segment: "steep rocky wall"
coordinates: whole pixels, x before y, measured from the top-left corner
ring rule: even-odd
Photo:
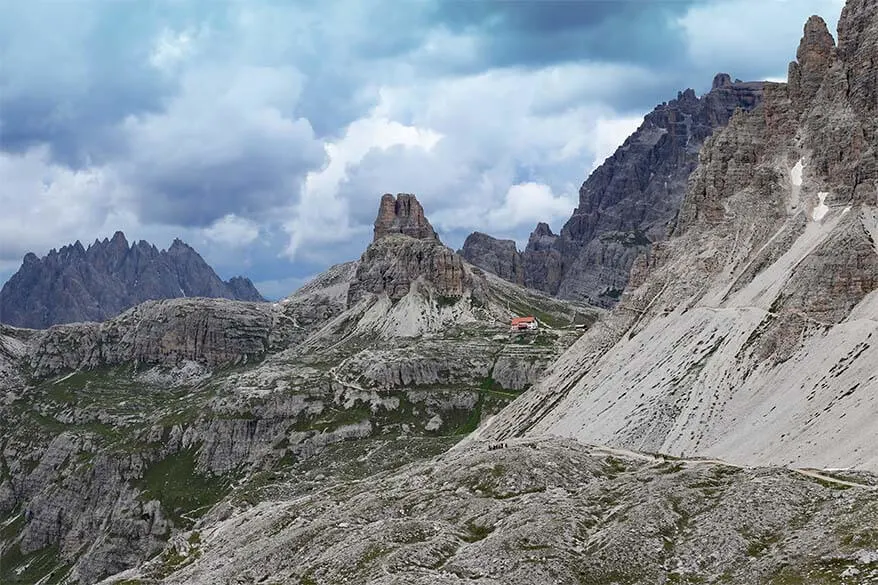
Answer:
[[[270,305],[218,300],[199,299],[187,300],[148,301],[112,320],[102,324],[92,323],[57,326],[39,334],[33,341],[28,360],[34,376],[40,378],[68,370],[134,362],[138,363],[175,365],[189,359],[213,367],[261,356],[270,350],[281,346],[292,337],[296,326]]]

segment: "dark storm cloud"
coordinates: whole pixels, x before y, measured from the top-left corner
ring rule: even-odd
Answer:
[[[133,113],[159,110],[161,99],[172,87],[156,71],[147,67],[151,38],[137,34],[149,21],[149,14],[143,6],[125,3],[101,3],[100,9],[80,2],[24,3],[6,3],[0,25],[0,51],[3,55],[3,74],[0,78],[0,149],[19,153],[40,144],[49,144],[54,158],[74,168],[97,162],[107,155],[107,128]]]
[[[584,60],[614,62],[651,63],[666,61],[683,52],[685,47],[678,30],[671,26],[673,19],[685,13],[694,2],[683,0],[668,2],[646,2],[642,0],[608,0],[600,1],[539,0],[532,2],[439,2],[437,9],[438,18],[456,30],[474,32],[481,38],[485,57],[489,64],[497,66],[539,66],[562,62]]]

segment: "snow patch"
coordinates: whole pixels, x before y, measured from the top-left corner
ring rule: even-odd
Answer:
[[[822,220],[829,211],[829,207],[825,203],[825,199],[828,197],[829,193],[825,192],[819,192],[818,195],[819,200],[819,204],[813,209],[812,214],[812,218],[814,221],[818,221]]]
[[[803,178],[804,160],[800,158],[796,165],[791,169],[790,173],[792,185],[795,187],[801,187],[803,183]]]
[[[789,204],[789,211],[794,211],[799,208],[800,198],[803,182],[804,159],[800,158],[798,161],[789,172],[791,184],[791,194]]]

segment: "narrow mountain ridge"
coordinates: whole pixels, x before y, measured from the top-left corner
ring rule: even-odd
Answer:
[[[32,253],[27,254],[20,269],[0,290],[0,322],[15,326],[42,329],[56,324],[89,321],[104,321],[139,303],[150,300],[190,297],[223,298],[250,301],[265,301],[250,280],[239,276],[224,283],[193,248],[176,238],[168,250],[161,250],[142,240],[130,245],[122,232],[116,232],[112,239],[97,240],[86,249],[80,242],[54,250],[41,259]]]

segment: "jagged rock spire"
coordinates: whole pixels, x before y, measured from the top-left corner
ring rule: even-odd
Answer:
[[[790,63],[788,79],[791,97],[796,105],[801,108],[813,99],[823,82],[827,72],[835,59],[835,41],[829,31],[826,23],[820,16],[810,16],[804,27],[804,32],[797,51],[797,60]]]
[[[392,194],[384,194],[381,200],[378,214],[374,226],[374,242],[390,234],[399,233],[418,239],[429,239],[438,240],[438,236],[425,216],[423,208],[415,196],[410,194],[398,194],[395,199]]]

